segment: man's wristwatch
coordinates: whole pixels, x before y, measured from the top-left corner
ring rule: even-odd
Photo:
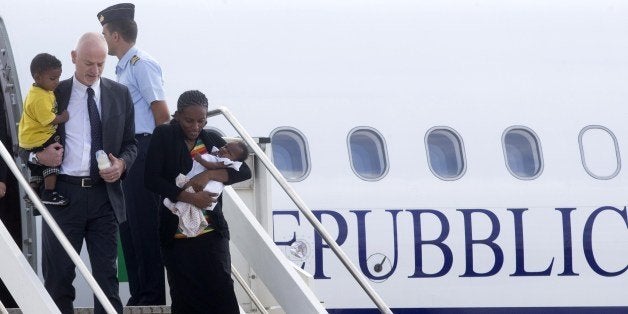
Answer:
[[[30,163],[39,165],[40,164],[35,152],[31,152],[29,156],[29,161]]]

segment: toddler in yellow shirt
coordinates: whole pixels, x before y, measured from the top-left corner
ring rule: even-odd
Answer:
[[[25,99],[23,110],[18,129],[19,146],[31,153],[39,152],[49,145],[55,142],[61,143],[61,139],[57,131],[57,126],[69,120],[69,115],[66,110],[57,115],[57,104],[53,90],[58,86],[62,68],[61,62],[55,57],[46,53],[41,53],[33,58],[30,68],[35,83],[31,87]],[[31,186],[37,189],[43,179],[44,185],[44,190],[41,195],[42,203],[52,205],[65,206],[68,202],[67,198],[55,191],[59,167],[48,167],[37,163],[37,159],[28,163],[31,174]]]

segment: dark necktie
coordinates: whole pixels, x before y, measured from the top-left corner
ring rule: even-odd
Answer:
[[[103,149],[102,138],[102,125],[100,117],[94,97],[95,94],[93,89],[89,86],[87,90],[88,98],[87,102],[89,118],[91,130],[91,139],[90,162],[90,176],[93,180],[97,180],[100,178],[98,169],[97,162],[95,155],[96,151]]]

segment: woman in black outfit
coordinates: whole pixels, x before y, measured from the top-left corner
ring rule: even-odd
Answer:
[[[231,265],[229,249],[229,233],[227,223],[222,213],[222,198],[208,192],[202,189],[209,180],[216,180],[228,185],[251,178],[251,171],[244,163],[238,171],[231,169],[207,170],[191,180],[195,193],[187,192],[175,184],[175,177],[180,174],[187,174],[192,168],[193,155],[211,150],[212,146],[221,147],[225,144],[224,140],[214,133],[206,132],[203,128],[206,124],[208,101],[203,93],[194,90],[184,92],[178,99],[176,111],[171,122],[157,127],[152,136],[147,156],[145,178],[145,187],[164,198],[169,198],[171,202],[181,201],[189,203],[199,208],[206,208],[216,200],[217,204],[213,211],[208,211],[204,213],[209,225],[205,230],[195,237],[186,238],[178,229],[178,217],[170,212],[162,203],[160,207],[160,238],[164,263],[168,272],[168,278],[172,300],[172,312],[185,314],[200,313],[239,313],[238,306],[231,277]]]

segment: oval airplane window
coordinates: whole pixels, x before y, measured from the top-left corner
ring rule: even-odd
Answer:
[[[619,173],[621,166],[620,152],[616,137],[610,130],[602,126],[592,125],[582,129],[579,135],[579,142],[581,158],[584,169],[591,177],[601,180],[607,180],[613,178]]]
[[[522,126],[514,126],[505,131],[502,138],[503,149],[506,161],[506,166],[512,175],[519,179],[526,180],[530,180],[539,176],[543,169],[541,146],[537,136],[532,130]]]
[[[303,134],[294,128],[282,127],[274,130],[271,134],[271,142],[273,162],[278,169],[288,181],[301,181],[309,174],[310,168],[309,156],[307,143]]]
[[[348,138],[349,154],[352,169],[360,179],[371,181],[375,181],[384,177],[388,170],[388,166],[386,146],[383,138],[379,132],[372,128],[366,127],[357,127],[350,131]]]
[[[430,169],[434,175],[443,180],[455,180],[459,178],[465,173],[466,169],[464,146],[461,138],[455,130],[447,127],[434,127],[428,131],[425,139],[426,143],[428,162]]]

